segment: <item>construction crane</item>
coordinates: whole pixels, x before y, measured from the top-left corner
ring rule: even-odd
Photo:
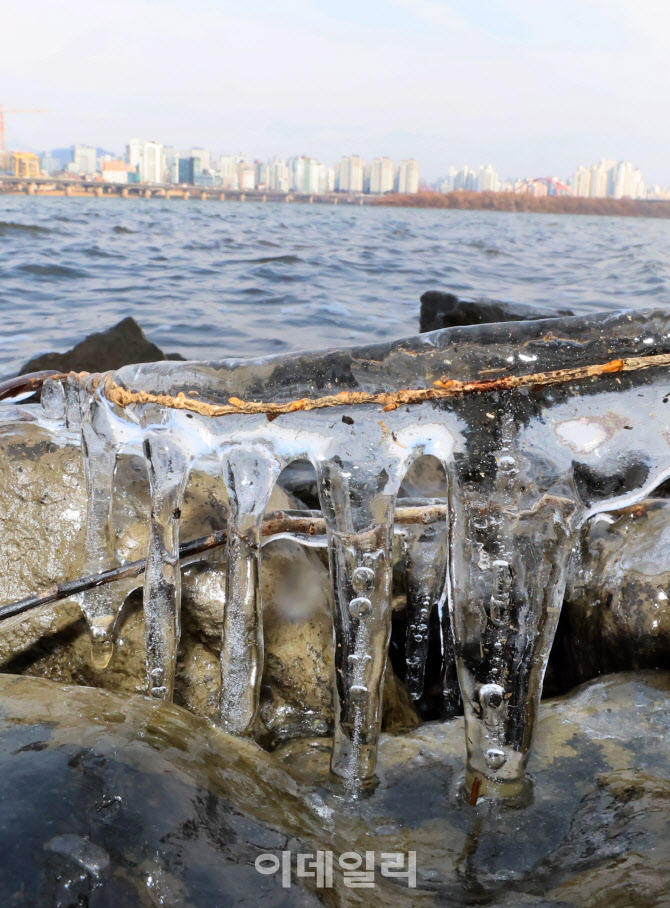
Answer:
[[[6,109],[0,104],[0,160],[4,160],[5,148],[5,115],[8,114],[37,113],[46,112],[44,109]]]

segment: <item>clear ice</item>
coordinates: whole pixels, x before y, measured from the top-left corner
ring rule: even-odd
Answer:
[[[563,599],[568,563],[582,525],[596,513],[636,503],[670,474],[667,365],[550,385],[474,393],[385,411],[375,403],[288,413],[270,421],[265,415],[229,415],[216,418],[146,403],[120,408],[105,398],[104,383],[50,382],[43,392],[45,410],[72,431],[81,431],[89,496],[86,565],[90,572],[115,565],[113,513],[115,463],[125,455],[145,458],[152,500],[144,593],[148,692],[159,699],[172,697],[180,618],[179,517],[186,479],[195,464],[218,475],[228,499],[226,593],[223,614],[221,725],[233,734],[251,734],[256,719],[263,662],[263,634],[260,596],[261,530],[267,504],[280,472],[295,461],[310,461],[316,473],[319,501],[326,528],[334,607],[336,720],[331,767],[354,790],[374,776],[380,727],[382,684],[391,628],[391,588],[395,532],[406,560],[408,620],[406,681],[411,698],[422,696],[430,619],[437,609],[441,629],[445,696],[453,704],[461,694],[465,713],[468,787],[478,778],[482,794],[514,797],[522,791],[546,665]],[[670,352],[670,320],[663,312],[651,311],[444,330],[390,344],[298,356],[203,364],[169,362],[125,367],[112,375],[123,388],[226,404],[230,397],[273,403],[348,391],[376,393],[430,387],[443,376],[464,382],[557,370]],[[408,498],[403,481],[414,463],[430,455],[445,468],[447,519],[426,525],[393,525],[397,506],[435,503],[432,499]],[[85,593],[81,606],[90,625],[95,663],[102,668],[112,655],[115,622],[123,599],[109,586]]]

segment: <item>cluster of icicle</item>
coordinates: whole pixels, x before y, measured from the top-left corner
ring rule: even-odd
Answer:
[[[663,418],[667,368],[649,368],[631,375],[588,378],[558,387],[497,390],[386,410],[375,404],[288,413],[270,421],[265,414],[231,414],[218,419],[152,402],[121,407],[107,399],[104,382],[74,377],[46,384],[42,401],[47,412],[81,433],[89,506],[86,531],[86,569],[92,573],[115,565],[114,476],[117,459],[131,454],[145,459],[151,490],[150,530],[144,586],[148,692],[156,698],[172,698],[180,625],[179,516],[187,478],[194,465],[219,475],[227,497],[226,591],[221,648],[221,725],[232,734],[248,734],[256,719],[263,662],[263,631],[259,584],[265,510],[280,471],[297,460],[313,464],[326,533],[334,601],[336,719],[331,767],[354,787],[373,777],[381,716],[381,688],[390,635],[394,533],[400,533],[407,566],[407,684],[414,698],[422,693],[431,613],[440,613],[445,686],[453,685],[454,664],[464,705],[468,759],[467,780],[503,796],[520,793],[547,660],[563,597],[570,556],[584,521],[597,512],[639,500],[670,472],[670,433]],[[347,355],[349,386],[378,390],[380,381],[407,388],[409,375],[431,383],[451,367],[460,378],[533,369],[608,362],[614,356],[669,352],[666,318],[657,312],[603,318],[558,320],[461,332],[445,331],[389,346],[387,354],[357,350]],[[394,516],[403,479],[416,459],[431,455],[444,467],[448,494],[447,518],[429,525],[395,526]],[[117,372],[114,380],[131,387],[177,392],[200,374],[200,385],[190,393],[205,396],[211,378],[240,371],[247,390],[254,385],[254,365],[159,364]],[[112,656],[115,625],[123,597],[110,585],[84,593],[81,606],[90,627],[95,664],[103,668]],[[336,369],[326,355],[295,362],[294,384],[316,364],[325,372]],[[313,546],[314,538],[296,534],[297,541]]]

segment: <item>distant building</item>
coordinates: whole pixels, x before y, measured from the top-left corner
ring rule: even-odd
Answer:
[[[275,158],[268,163],[268,189],[285,193],[289,191],[290,187],[290,173],[289,168],[286,163],[277,158]]]
[[[396,186],[399,193],[417,193],[419,188],[419,171],[418,162],[414,159],[409,159],[401,162],[398,169]]]
[[[476,191],[478,188],[478,179],[477,174],[466,165],[460,170],[453,174],[453,180],[452,187],[454,191],[460,190],[471,191]]]
[[[86,176],[93,176],[97,171],[97,153],[96,148],[90,146],[78,145],[74,145],[72,149],[72,160],[67,166],[67,171],[74,174],[82,174]]]
[[[255,187],[260,190],[265,190],[268,188],[269,180],[269,167],[267,163],[258,160],[254,162],[255,172]]]
[[[249,161],[240,161],[237,168],[238,184],[240,190],[244,191],[255,190],[255,181],[256,175],[254,166]]]
[[[609,171],[597,165],[595,165],[591,170],[590,197],[595,198],[604,198],[608,196],[608,192],[610,179]]]
[[[323,167],[316,160],[305,155],[301,155],[292,158],[287,162],[289,173],[289,184],[291,190],[303,194],[313,194],[318,193],[319,189],[320,168]]]
[[[131,182],[136,174],[136,170],[124,161],[120,160],[108,160],[102,162],[102,177],[104,181],[113,183],[124,184]]]
[[[40,177],[40,163],[38,155],[28,152],[17,151],[9,153],[9,172],[16,177]]]
[[[165,176],[165,157],[163,145],[156,142],[131,139],[127,147],[127,161],[130,166],[137,169],[140,182],[157,183],[163,183]]]
[[[579,165],[574,174],[572,180],[572,188],[575,196],[587,198],[591,196],[591,179],[592,175],[591,170],[583,165]]]
[[[364,166],[362,158],[358,155],[354,155],[349,157],[343,157],[338,164],[336,168],[335,185],[335,189],[342,192],[363,193],[364,175]]]
[[[197,180],[201,173],[200,160],[198,157],[191,156],[187,157],[180,157],[178,160],[178,182],[181,184],[196,185]]]
[[[57,157],[53,156],[48,152],[45,153],[40,156],[40,167],[42,172],[48,175],[51,175],[59,172],[63,169],[60,161]]]
[[[164,146],[164,166],[165,170],[164,177],[164,181],[171,183],[178,183],[178,164],[179,156],[174,146]]]
[[[143,148],[139,171],[141,181],[151,183],[162,183],[164,179],[164,154],[162,144],[154,142],[145,142]]]
[[[212,170],[212,157],[211,152],[203,148],[192,148],[190,152],[190,156],[199,158],[201,165],[201,171],[208,171]]]
[[[231,155],[220,156],[219,163],[219,171],[222,181],[222,186],[224,189],[235,190],[239,189],[238,168],[239,159]]]
[[[220,175],[216,172],[208,171],[206,172],[201,172],[195,179],[195,185],[200,187],[213,188],[219,188],[223,184]]]
[[[646,188],[642,179],[640,170],[635,168],[631,162],[626,161],[624,162],[619,162],[616,168],[614,176],[614,198],[629,198],[633,199],[642,198],[646,195]]]
[[[381,194],[393,191],[395,175],[395,167],[391,158],[387,157],[373,158],[370,170],[370,179],[369,192],[373,194]]]
[[[480,192],[490,191],[497,192],[500,190],[501,182],[498,174],[491,163],[478,169],[477,187]]]

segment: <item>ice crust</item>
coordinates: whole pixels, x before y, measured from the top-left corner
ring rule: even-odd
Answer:
[[[256,719],[263,662],[263,635],[260,597],[261,527],[268,500],[281,470],[295,461],[310,461],[316,472],[320,507],[325,520],[334,605],[336,719],[331,767],[354,790],[374,775],[381,714],[381,688],[391,628],[391,582],[394,533],[401,535],[408,576],[407,684],[412,698],[422,693],[430,611],[440,610],[445,686],[452,684],[454,661],[465,710],[468,780],[480,779],[491,793],[516,794],[523,781],[546,665],[562,602],[569,558],[583,523],[596,513],[638,502],[670,474],[670,387],[664,367],[550,385],[473,394],[385,411],[370,404],[284,414],[271,421],[263,414],[213,418],[150,403],[119,408],[88,380],[48,383],[43,396],[46,413],[72,431],[81,431],[88,487],[87,568],[92,572],[114,565],[114,465],[121,456],[144,456],[151,487],[151,525],[144,588],[148,693],[164,700],[172,697],[180,622],[179,513],[186,481],[192,466],[218,473],[228,506],[227,589],[223,619],[221,723],[230,733],[249,734]],[[247,401],[281,402],[348,391],[384,392],[429,387],[440,377],[468,381],[541,372],[670,352],[670,317],[660,311],[634,312],[443,330],[388,344],[329,352],[220,363],[166,362],[125,367],[111,377],[126,389],[226,403],[231,396]],[[446,470],[447,521],[420,527],[393,526],[399,491],[410,465],[431,454]],[[108,586],[85,593],[81,604],[91,630],[94,660],[102,667],[112,657],[115,623],[124,598]]]

